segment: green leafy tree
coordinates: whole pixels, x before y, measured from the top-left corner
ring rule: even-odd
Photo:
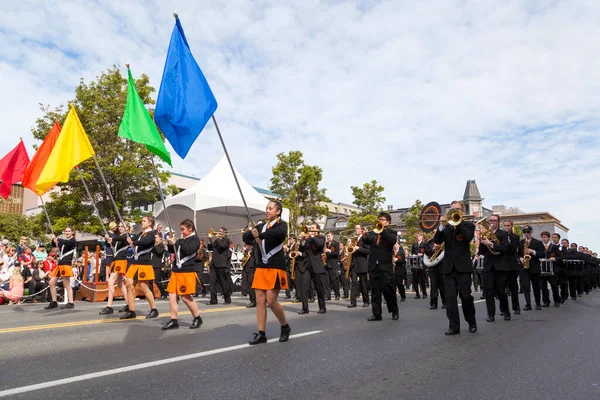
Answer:
[[[143,145],[122,139],[117,135],[127,97],[127,82],[116,65],[112,68],[103,72],[93,81],[86,83],[82,78],[75,92],[75,98],[70,101],[75,107],[96,154],[99,164],[105,176],[120,213],[125,219],[138,221],[141,217],[141,212],[136,207],[154,202],[160,199],[154,178],[151,159],[152,155]],[[69,224],[76,229],[94,233],[101,233],[101,228],[76,170],[72,170],[68,183],[62,183],[58,185],[59,190],[51,193],[51,201],[46,205],[55,229],[59,231]],[[92,195],[96,202],[101,216],[106,222],[118,219],[107,190],[93,161],[89,160],[79,166]],[[54,108],[40,105],[44,115],[37,120],[32,132],[36,139],[43,140],[54,122],[64,123],[69,108],[62,105]],[[144,73],[136,82],[137,90],[147,108],[156,102],[150,97],[155,90],[149,83],[149,79]],[[155,158],[161,182],[166,183],[170,174],[162,169],[162,165],[159,159]],[[149,112],[153,116],[153,108]]]
[[[416,234],[421,231],[419,227],[419,215],[424,205],[421,201],[417,199],[413,205],[409,208],[407,212],[403,215],[402,220],[406,227],[406,233],[402,236],[406,240],[406,244],[410,246],[412,243],[416,242]]]
[[[299,217],[306,221],[314,220],[324,215],[328,215],[328,208],[321,203],[331,201],[326,195],[326,189],[320,188],[319,186],[322,179],[322,169],[317,166],[313,166],[305,165],[303,158],[303,153],[299,151],[290,151],[288,154],[282,153],[277,154],[278,164],[272,168],[272,174],[270,190],[275,193],[281,196],[283,206],[289,209],[290,213],[290,232],[297,232]]]
[[[347,228],[345,229],[345,233],[350,235],[356,225],[371,227],[377,220],[377,216],[381,209],[382,205],[386,199],[382,194],[384,190],[383,186],[378,184],[376,180],[372,180],[371,182],[364,183],[362,187],[356,186],[351,186],[351,190],[354,197],[353,204],[362,209],[362,212],[353,212],[349,218]]]
[[[8,239],[12,244],[17,244],[21,236],[25,236],[31,240],[29,241],[46,243],[50,240],[46,234],[50,230],[46,227],[44,215],[28,216],[30,217],[20,214],[16,214],[0,213],[0,231],[2,234],[2,239]]]

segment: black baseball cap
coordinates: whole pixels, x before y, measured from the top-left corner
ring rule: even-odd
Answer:
[[[533,231],[532,227],[528,225],[524,225],[522,228],[523,233],[531,233]]]

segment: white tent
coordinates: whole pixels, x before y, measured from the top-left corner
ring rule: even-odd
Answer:
[[[178,236],[180,222],[188,218],[194,220],[200,236],[205,235],[211,227],[216,231],[222,226],[230,230],[246,227],[248,223],[248,218],[243,202],[226,158],[224,156],[206,176],[189,188],[172,197],[165,199],[165,203],[173,229]],[[269,201],[252,187],[236,169],[236,175],[254,222],[265,218],[265,210]],[[160,224],[167,227],[167,221],[162,202],[154,203],[154,214]],[[284,209],[282,214],[283,220],[288,220],[290,210]],[[241,243],[241,235],[233,235],[234,244]]]

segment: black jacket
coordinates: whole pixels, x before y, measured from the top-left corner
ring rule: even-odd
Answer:
[[[134,253],[134,258],[132,262],[133,264],[142,265],[152,265],[152,257],[151,252],[154,246],[155,240],[155,236],[153,231],[148,232],[143,232],[133,239],[133,246],[137,249]],[[135,258],[137,253],[137,259]]]
[[[152,253],[152,264],[154,269],[159,269],[163,266],[162,265],[163,256],[165,252],[165,247],[161,240],[161,242],[157,245],[155,245],[151,253]],[[169,246],[170,248],[173,246]]]
[[[263,241],[266,254],[264,255],[270,255],[266,263],[263,260],[261,251],[258,245],[253,246],[253,252],[256,268],[274,268],[284,270],[286,269],[286,260],[282,244],[283,244],[287,235],[288,227],[286,221],[278,220],[276,222],[263,232],[264,222],[257,224],[255,228],[259,231],[259,238]],[[251,229],[243,234],[243,239],[245,243],[256,242],[253,237]],[[272,252],[274,251],[281,245],[280,251]]]
[[[400,244],[398,251],[395,255],[397,259],[396,263],[395,264],[395,275],[398,276],[406,276],[406,259],[405,255],[404,250]]]
[[[68,239],[57,238],[58,243],[59,257],[57,261],[59,265],[72,265],[73,258],[76,256],[76,251],[77,243],[75,238],[72,236]]]
[[[321,255],[323,252],[325,242],[325,238],[322,236],[316,236],[314,237],[308,237],[305,242],[304,245],[300,244],[300,250],[304,256],[304,261],[307,268],[311,267],[314,273],[325,273],[325,269],[323,264]]]
[[[445,243],[442,273],[451,273],[453,269],[461,273],[472,273],[473,269],[473,265],[471,261],[471,257],[470,244],[474,236],[475,226],[472,222],[463,221],[456,227],[446,224],[442,232],[439,228],[434,237],[435,244]]]
[[[487,246],[480,242],[479,247],[479,254],[484,256],[483,268],[484,272],[490,272],[493,266],[495,271],[508,271],[509,267],[506,256],[509,244],[508,241],[508,233],[499,229],[494,232],[500,243],[491,245],[492,250],[500,254],[493,254]]]
[[[362,273],[366,274],[368,271],[368,258],[370,253],[370,249],[363,239],[362,235],[358,239],[357,245],[358,249],[352,254],[352,266],[357,274]]]
[[[509,234],[507,231],[509,242],[507,248],[506,255],[506,259],[508,271],[518,271],[519,267],[518,255],[519,239],[518,235],[514,233],[510,232]]]
[[[197,272],[196,254],[200,246],[200,239],[196,234],[188,236],[187,238],[181,238],[176,241],[174,245],[169,244],[169,252],[176,254],[171,272]],[[177,265],[178,260],[181,264],[181,266]],[[163,250],[164,252],[164,245]]]
[[[363,236],[364,243],[370,247],[368,270],[370,271],[374,271],[378,264],[381,271],[392,273],[394,264],[392,260],[394,252],[393,248],[397,241],[397,231],[390,228],[387,228],[379,235],[371,231],[366,236]]]
[[[208,250],[212,252],[211,268],[228,268],[230,265],[231,256],[230,245],[230,239],[226,237],[221,238],[216,238],[211,242],[209,242],[207,246]]]
[[[532,237],[529,245],[529,249],[535,250],[535,254],[531,254],[531,258],[529,264],[530,268],[525,270],[530,273],[535,274],[540,274],[541,271],[539,259],[541,258],[545,258],[545,249],[543,243],[539,240]],[[520,258],[524,256],[524,247],[525,239],[522,239],[519,244],[519,249],[518,254]]]
[[[327,257],[327,269],[336,269],[338,265],[338,258],[340,253],[339,248],[339,243],[334,240],[330,243],[328,248],[332,251],[328,253],[326,253]],[[328,244],[326,241],[326,245]]]

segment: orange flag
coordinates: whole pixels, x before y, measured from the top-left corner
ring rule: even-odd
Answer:
[[[41,195],[51,188],[44,190],[38,190],[35,186],[46,163],[53,149],[61,130],[61,128],[57,121],[52,128],[36,152],[25,172],[22,182],[23,186],[28,188],[38,195]]]

